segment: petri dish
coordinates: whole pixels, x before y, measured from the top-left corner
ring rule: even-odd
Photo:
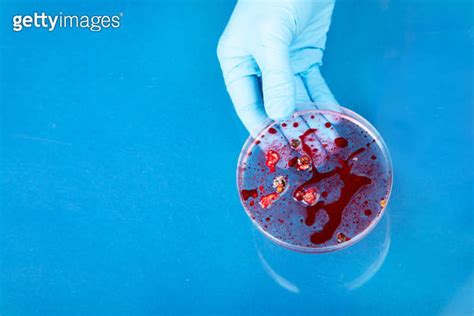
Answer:
[[[342,107],[342,113],[326,110],[310,110],[297,112],[289,119],[278,122],[269,122],[255,138],[249,137],[242,148],[237,167],[237,186],[241,202],[247,214],[259,230],[269,239],[282,246],[299,252],[318,253],[338,250],[354,244],[370,232],[380,220],[387,206],[392,188],[393,176],[392,164],[388,149],[379,133],[369,122],[355,112]]]

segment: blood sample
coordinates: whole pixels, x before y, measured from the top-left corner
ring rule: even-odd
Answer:
[[[343,109],[344,113],[322,110],[313,110],[295,113],[292,118],[278,123],[273,122],[266,126],[256,138],[249,138],[244,145],[239,160],[237,171],[237,183],[242,205],[253,222],[265,235],[278,244],[296,251],[316,253],[341,249],[358,241],[370,231],[380,219],[388,202],[392,186],[392,166],[388,151],[381,137],[374,127],[356,113]]]

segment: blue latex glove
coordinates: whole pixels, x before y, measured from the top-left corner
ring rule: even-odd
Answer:
[[[319,68],[322,63],[322,58],[334,4],[334,0],[239,0],[225,30],[220,39],[218,47],[218,55],[227,88],[238,115],[247,129],[254,137],[268,119],[280,120],[289,116],[296,110],[296,103],[315,102],[319,108],[339,110],[337,103],[321,75]]]

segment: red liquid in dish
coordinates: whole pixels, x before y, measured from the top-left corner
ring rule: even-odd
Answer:
[[[388,200],[392,178],[390,161],[381,140],[376,138],[369,128],[352,117],[328,111],[312,111],[298,114],[294,118],[278,124],[274,123],[259,135],[256,140],[248,140],[243,150],[238,167],[238,185],[244,207],[256,225],[269,237],[276,242],[291,249],[308,252],[323,252],[342,248],[350,244],[353,239],[368,231],[378,220]],[[294,127],[289,130],[286,126]]]

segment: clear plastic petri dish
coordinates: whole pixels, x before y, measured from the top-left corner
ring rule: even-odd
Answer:
[[[360,240],[372,230],[380,219],[388,203],[392,187],[393,172],[390,156],[387,147],[377,130],[366,120],[359,115],[343,107],[343,113],[324,110],[312,110],[297,112],[288,120],[277,122],[270,122],[255,138],[249,137],[244,145],[239,158],[237,170],[237,185],[242,205],[252,221],[263,234],[275,243],[292,250],[311,253],[319,253],[338,250],[351,245]]]

